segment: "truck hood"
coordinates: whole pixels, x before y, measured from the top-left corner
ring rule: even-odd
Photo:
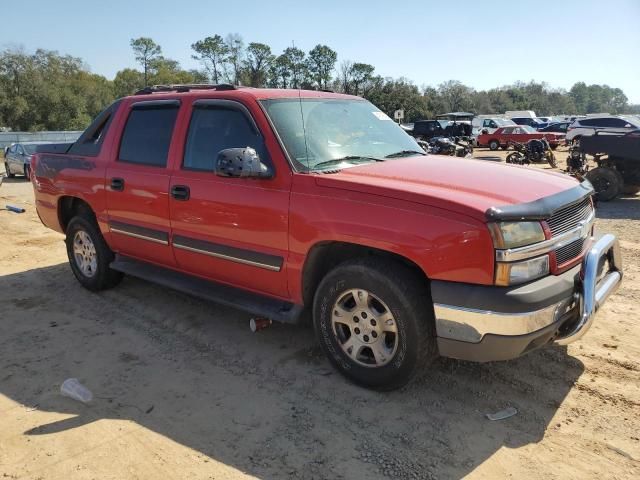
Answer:
[[[316,181],[319,186],[353,191],[399,199],[458,212],[485,221],[487,209],[502,207],[532,202],[576,187],[578,181],[567,175],[542,170],[537,168],[509,165],[497,162],[446,156],[429,155],[396,159],[347,168],[335,173],[318,175]]]

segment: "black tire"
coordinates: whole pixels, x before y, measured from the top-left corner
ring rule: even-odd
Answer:
[[[402,264],[378,258],[369,258],[346,262],[336,267],[323,278],[316,292],[313,308],[313,320],[316,337],[330,361],[339,372],[356,384],[378,390],[390,390],[403,386],[437,357],[437,349],[433,308],[427,286],[423,278]],[[361,365],[344,351],[337,332],[333,326],[332,319],[337,302],[352,290],[366,290],[376,303],[379,298],[392,316],[397,333],[391,334],[395,348],[382,366]],[[360,352],[366,352],[367,345],[360,343]],[[377,338],[385,345],[388,337]],[[364,327],[369,328],[368,320],[362,320]]]
[[[26,180],[30,181],[31,172],[30,165],[24,164],[23,174],[26,179]]]
[[[495,140],[491,140],[488,145],[491,151],[495,151],[499,149],[500,148],[500,144],[499,141],[494,139]]]
[[[585,178],[589,180],[593,186],[596,192],[596,196],[599,201],[610,201],[620,194],[622,186],[619,181],[618,175],[616,171],[610,168],[602,167],[597,167],[596,169],[590,170],[586,173]]]
[[[521,165],[522,163],[521,158],[521,154],[518,152],[513,152],[506,156],[506,163],[513,164]]]
[[[9,166],[7,162],[5,162],[5,166],[6,176],[9,178],[14,178],[15,176],[15,174],[11,173],[10,170]]]
[[[69,222],[66,231],[66,238],[65,240],[69,262],[72,270],[76,278],[82,286],[92,291],[98,291],[114,287],[121,281],[123,274],[114,270],[109,267],[114,258],[114,254],[106,243],[92,215],[86,213],[73,217]],[[95,249],[96,257],[96,265],[95,272],[92,276],[88,276],[82,271],[78,265],[74,255],[74,238],[79,231],[85,232],[91,240]]]

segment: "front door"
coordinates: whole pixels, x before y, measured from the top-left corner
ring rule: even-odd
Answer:
[[[249,110],[238,102],[227,100],[198,100],[193,103],[188,130],[184,135],[183,160],[176,165],[171,179],[170,202],[172,238],[175,258],[180,269],[202,277],[274,296],[287,297],[286,266],[285,262],[288,249],[288,210],[291,175],[290,171],[275,171],[274,178],[266,179],[221,177],[216,175],[215,161],[219,152],[225,149],[251,147],[255,149],[263,162],[272,166],[264,140]]]
[[[119,142],[119,146],[113,153],[106,172],[106,194],[111,244],[114,250],[123,254],[167,266],[174,266],[175,262],[169,242],[170,234],[169,207],[169,192],[170,174],[167,168],[173,131],[180,104],[177,100],[135,101],[129,108],[125,126]]]

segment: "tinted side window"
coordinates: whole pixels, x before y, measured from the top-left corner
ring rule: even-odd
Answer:
[[[504,134],[512,134],[514,129],[514,127],[504,127],[501,133]]]
[[[243,112],[238,110],[218,107],[196,107],[193,111],[185,148],[183,168],[210,171],[215,171],[215,164],[219,151],[226,149],[251,147],[255,149],[263,162],[268,163],[268,155],[262,137],[255,130]]]
[[[607,121],[606,122],[604,126],[618,128],[623,128],[629,123],[625,121],[625,120],[617,118],[609,118],[607,119],[603,119]]]
[[[177,106],[162,108],[134,108],[130,113],[121,140],[119,155],[119,161],[155,166],[166,167],[168,153],[174,126],[178,110]]]
[[[595,119],[584,119],[586,120],[581,120],[579,121],[580,125],[589,127],[598,126],[600,126],[599,125]]]

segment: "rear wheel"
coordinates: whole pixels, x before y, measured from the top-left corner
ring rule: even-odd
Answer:
[[[107,245],[94,219],[87,215],[73,217],[68,224],[66,231],[66,244],[68,257],[72,271],[79,282],[86,288],[93,291],[97,291],[113,287],[121,281],[122,277],[121,273],[111,269],[109,265],[114,258],[114,254]]]
[[[401,387],[437,356],[433,310],[425,283],[418,275],[403,265],[377,258],[345,262],[334,269],[320,282],[314,301],[314,327],[317,338],[332,364],[345,376],[357,384],[380,390],[388,390]]]
[[[5,168],[6,174],[8,178],[14,178],[15,176],[15,174],[11,173],[10,167],[9,166],[7,162],[5,162]]]
[[[622,184],[616,171],[610,168],[602,167],[598,167],[588,171],[585,176],[592,184],[596,192],[598,201],[608,201],[612,200],[621,192]]]
[[[499,141],[494,139],[489,142],[489,146],[490,150],[495,151],[499,149],[500,145]]]

